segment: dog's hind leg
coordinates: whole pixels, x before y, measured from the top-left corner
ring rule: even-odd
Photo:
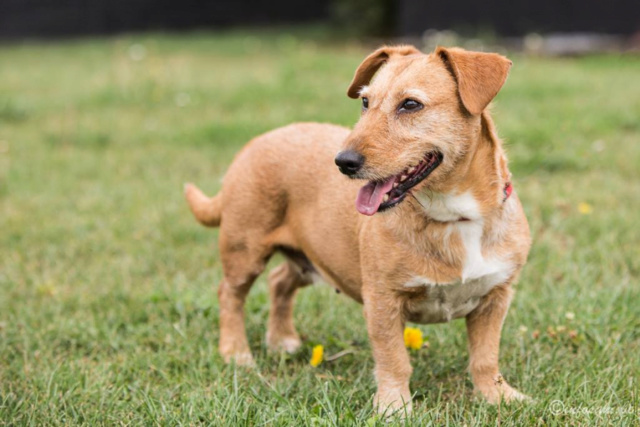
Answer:
[[[293,322],[293,307],[295,294],[299,288],[306,286],[312,283],[311,274],[304,272],[302,268],[291,260],[287,260],[286,262],[273,269],[269,275],[269,289],[271,302],[266,339],[269,349],[276,351],[283,350],[290,353],[294,352],[301,346],[301,341]]]
[[[247,295],[256,278],[262,272],[271,253],[260,248],[249,248],[240,241],[229,242],[224,238],[224,244],[221,234],[221,251],[224,273],[224,277],[220,284],[218,291],[220,314],[220,329],[219,352],[227,363],[234,361],[239,365],[253,366],[254,362],[246,335],[244,315],[244,306]]]

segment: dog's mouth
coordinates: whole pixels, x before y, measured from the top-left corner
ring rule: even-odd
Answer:
[[[356,207],[359,212],[364,215],[370,216],[393,207],[402,202],[409,193],[411,189],[428,177],[442,162],[443,156],[440,152],[433,151],[426,154],[424,158],[417,164],[409,167],[399,174],[390,177],[380,181],[371,181],[361,188],[356,199]]]

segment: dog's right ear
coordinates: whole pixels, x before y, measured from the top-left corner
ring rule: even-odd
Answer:
[[[457,82],[460,99],[468,112],[473,115],[479,115],[497,94],[507,79],[512,62],[503,56],[493,53],[472,52],[457,48],[448,48],[438,47],[435,52],[442,60]]]
[[[414,54],[420,54],[419,50],[412,46],[405,45],[399,46],[384,46],[378,49],[364,59],[356,71],[353,79],[348,89],[347,93],[350,98],[356,99],[359,97],[359,93],[363,86],[367,85],[381,66],[392,56],[397,55],[404,56]]]

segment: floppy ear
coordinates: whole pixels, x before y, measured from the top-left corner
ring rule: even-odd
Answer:
[[[418,54],[421,52],[414,47],[405,45],[399,46],[385,46],[378,49],[368,56],[364,60],[357,69],[350,85],[347,93],[350,98],[357,99],[359,96],[359,92],[363,86],[368,84],[378,70],[391,56],[398,55],[404,56],[412,54]]]
[[[464,106],[470,114],[479,115],[483,111],[500,90],[507,78],[512,62],[505,57],[494,53],[488,53],[472,52],[457,48],[448,49],[440,47],[436,49],[436,53],[445,63],[457,82],[460,98]]]

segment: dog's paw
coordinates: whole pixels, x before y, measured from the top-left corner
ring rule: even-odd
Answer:
[[[243,352],[241,353],[236,353],[227,355],[223,355],[223,360],[224,358],[225,363],[230,364],[234,363],[238,366],[251,367],[255,367],[255,362],[251,353],[247,352]]]
[[[298,351],[302,344],[301,339],[297,336],[272,336],[271,334],[267,334],[267,345],[270,351],[277,352],[284,351],[290,354],[292,354]]]
[[[393,389],[391,390],[379,390],[374,397],[374,407],[379,416],[388,417],[394,416],[403,417],[411,413],[412,409],[411,395],[408,389],[404,390]]]
[[[495,380],[485,382],[476,386],[476,393],[482,396],[489,404],[497,404],[501,402],[507,403],[521,401],[533,401],[530,397],[520,392],[511,386],[500,376]]]

